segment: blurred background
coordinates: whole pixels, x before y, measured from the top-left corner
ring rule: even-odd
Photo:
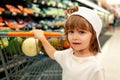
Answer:
[[[43,47],[39,42],[32,38],[28,39],[30,37],[16,36],[11,37],[5,35],[9,32],[32,32],[33,29],[41,29],[45,31],[56,32],[64,33],[64,21],[66,20],[66,16],[65,13],[68,8],[75,6],[84,6],[89,8],[97,12],[97,13],[100,17],[103,23],[102,28],[102,30],[99,38],[101,46],[102,53],[98,53],[97,57],[98,57],[102,64],[105,69],[105,80],[120,80],[119,76],[120,74],[120,0],[0,0],[0,80],[61,80],[61,75],[62,71],[59,65],[48,57]],[[56,49],[61,50],[69,48],[70,46],[66,39],[62,36],[55,37],[53,36],[49,36],[47,37],[50,42]],[[32,43],[29,45],[23,45],[24,41],[28,42],[24,44],[27,44]],[[30,50],[35,49],[33,52]]]

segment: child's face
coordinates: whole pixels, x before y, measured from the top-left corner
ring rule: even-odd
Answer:
[[[68,39],[72,48],[76,51],[85,50],[89,50],[89,46],[92,35],[92,33],[88,31],[84,30],[72,30],[68,31]]]

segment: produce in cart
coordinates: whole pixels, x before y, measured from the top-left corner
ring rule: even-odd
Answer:
[[[51,45],[53,46],[58,50],[62,50],[63,48],[62,39],[59,37],[52,37],[48,39]],[[41,47],[41,51],[46,55],[47,55],[43,47]]]
[[[22,44],[22,49],[23,53],[27,56],[32,56],[30,57],[35,56],[40,52],[40,45],[38,39],[32,38],[34,37],[30,37],[30,38],[25,39],[23,43]]]
[[[8,46],[6,48],[6,52],[10,55],[17,55],[21,54],[21,47],[23,40],[23,38],[19,37],[12,37],[8,39]]]

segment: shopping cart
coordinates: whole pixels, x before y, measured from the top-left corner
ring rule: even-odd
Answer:
[[[51,60],[48,56],[44,55],[41,51],[37,56],[29,57],[31,56],[25,56],[22,51],[18,44],[16,45],[12,45],[15,47],[8,47],[9,45],[6,47],[6,43],[10,43],[8,42],[14,38],[20,39],[16,37],[20,37],[24,39],[28,37],[32,37],[35,35],[31,32],[0,32],[0,74],[2,74],[2,77],[1,75],[0,80],[61,80],[61,75],[62,71],[60,65],[55,62],[57,61]],[[45,31],[45,36],[60,36],[60,33],[46,32]],[[15,53],[14,53],[10,50],[17,50],[13,52],[17,52]],[[19,50],[18,50],[15,48],[19,48]]]

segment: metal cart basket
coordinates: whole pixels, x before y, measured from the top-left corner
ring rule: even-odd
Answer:
[[[1,33],[0,34],[0,75],[3,75],[0,78],[0,80],[62,80],[61,77],[61,75],[62,71],[60,66],[56,61],[52,60],[47,56],[45,55],[41,52],[36,56],[32,57],[26,56],[24,55],[21,49],[18,50],[15,48],[19,47],[19,44],[15,45],[13,44],[12,46],[14,47],[8,47],[9,45],[6,47],[5,42],[8,42],[14,38],[20,37],[24,39],[28,37],[34,36],[33,33],[27,32],[22,33],[24,32],[19,33],[21,32],[3,32]],[[55,34],[45,33],[46,36],[57,36],[61,34]],[[17,50],[18,51],[14,51],[17,52],[13,54],[11,50]],[[9,49],[9,53],[8,51]]]

